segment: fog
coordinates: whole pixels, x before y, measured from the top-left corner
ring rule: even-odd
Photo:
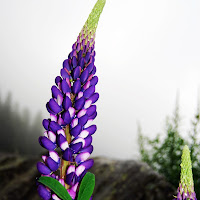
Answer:
[[[93,155],[103,155],[121,159],[138,157],[137,134],[137,123],[140,122],[144,134],[153,137],[156,133],[164,131],[165,117],[172,114],[175,104],[177,91],[179,92],[181,120],[181,127],[183,134],[186,134],[190,126],[190,121],[195,112],[197,106],[198,90],[200,83],[200,1],[172,0],[144,0],[138,1],[122,0],[107,0],[106,4],[97,29],[96,40],[96,64],[99,81],[97,90],[100,94],[100,98],[97,104],[98,116],[95,121],[98,127],[93,143],[95,148]],[[69,52],[96,1],[92,0],[54,0],[0,0],[0,22],[1,26],[0,37],[0,65],[1,69],[0,76],[0,88],[1,94],[4,98],[9,90],[12,94],[14,101],[18,102],[21,108],[27,107],[34,116],[40,110],[46,119],[49,115],[46,110],[45,106],[51,95],[50,90],[57,75],[59,75],[63,60],[67,58]]]

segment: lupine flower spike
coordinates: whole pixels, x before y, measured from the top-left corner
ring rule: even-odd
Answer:
[[[39,142],[41,146],[48,150],[48,154],[42,156],[43,161],[37,163],[37,168],[41,175],[51,177],[57,180],[66,188],[72,199],[77,199],[77,195],[80,183],[89,168],[90,169],[93,165],[93,160],[89,158],[93,151],[92,140],[92,136],[95,132],[97,128],[96,125],[92,125],[93,120],[96,118],[97,114],[95,102],[99,99],[99,94],[95,91],[95,87],[98,81],[98,77],[94,75],[96,74],[95,58],[95,52],[94,48],[95,44],[95,34],[100,15],[103,9],[106,0],[98,0],[89,16],[78,37],[76,42],[73,44],[71,53],[69,53],[68,57],[63,63],[63,67],[60,72],[60,76],[55,77],[55,85],[51,87],[52,97],[47,103],[46,106],[51,118],[43,120],[43,125],[45,129],[44,136],[39,137]],[[38,183],[38,192],[41,198],[45,200],[53,199],[55,200],[60,199],[50,189],[42,184]]]
[[[186,144],[183,150],[182,157],[181,170],[181,174],[179,186],[177,190],[177,195],[174,200],[197,200],[196,195],[194,190],[194,186],[192,170],[192,166],[191,162],[190,153],[189,149],[187,145]]]

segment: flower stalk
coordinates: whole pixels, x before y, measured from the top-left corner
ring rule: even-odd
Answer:
[[[96,132],[97,126],[92,124],[97,115],[97,112],[95,102],[99,99],[99,94],[95,91],[95,87],[98,82],[98,77],[94,75],[96,74],[95,57],[95,52],[94,48],[95,44],[95,34],[100,15],[105,4],[105,0],[98,0],[89,16],[78,37],[76,42],[72,45],[72,50],[69,54],[67,59],[63,63],[63,67],[60,72],[60,76],[56,76],[55,83],[56,84],[51,87],[52,97],[46,105],[47,110],[50,114],[50,118],[43,120],[43,125],[45,129],[44,136],[39,137],[39,142],[41,146],[48,150],[47,154],[42,156],[43,162],[37,162],[37,168],[42,176],[47,176],[58,180],[67,190],[73,200],[77,199],[78,188],[84,176],[93,165],[93,159],[88,159],[93,151],[92,140],[92,135]],[[48,188],[38,182],[38,192],[41,198],[45,200],[53,199],[56,200],[60,198]]]
[[[177,190],[177,195],[174,200],[197,200],[195,191],[194,190],[194,184],[193,180],[192,167],[190,155],[190,151],[187,145],[185,145],[183,149],[183,151],[181,159],[182,161],[180,167],[181,165],[181,173],[179,186]]]

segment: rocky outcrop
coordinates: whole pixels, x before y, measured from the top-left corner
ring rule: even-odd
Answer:
[[[174,188],[170,184],[165,181],[164,177],[153,171],[147,164],[132,160],[124,161],[105,159],[107,158],[95,158],[95,164],[91,171],[95,174],[96,178],[96,183],[94,195],[94,200],[172,200],[175,193]]]
[[[96,183],[94,195],[94,200],[171,200],[173,196],[174,192],[174,188],[170,184],[166,182],[164,178],[156,173],[149,167],[145,164],[137,161],[132,160],[124,161],[113,160],[101,157],[95,159],[95,164],[91,171],[96,177]],[[35,182],[36,182],[36,177],[39,175],[35,166],[39,158],[27,158],[14,155],[0,154],[0,200],[40,200],[37,194]]]

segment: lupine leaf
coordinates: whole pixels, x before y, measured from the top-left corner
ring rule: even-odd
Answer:
[[[72,200],[72,199],[69,194],[65,187],[58,181],[56,179],[49,177],[43,176],[39,178],[38,182],[42,183],[43,184],[49,188],[60,198],[64,200]]]
[[[83,179],[82,179],[79,190],[78,196],[78,200],[89,200],[93,192],[95,185],[95,175],[89,172],[87,172]]]

